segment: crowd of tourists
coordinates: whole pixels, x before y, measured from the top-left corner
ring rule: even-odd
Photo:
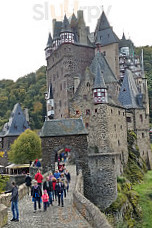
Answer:
[[[56,201],[58,206],[60,206],[64,207],[64,197],[65,199],[69,190],[69,185],[71,180],[71,176],[64,163],[58,163],[58,169],[55,170],[55,173],[50,172],[50,174],[44,179],[42,174],[40,170],[39,169],[35,175],[34,179],[33,181],[29,173],[28,172],[25,179],[25,183],[27,187],[27,193],[30,197],[31,194],[32,201],[34,205],[34,214],[37,210],[37,209],[41,210],[41,205],[43,202],[43,211],[46,211],[48,207],[53,206]],[[19,220],[18,199],[18,189],[15,183],[16,182],[12,182],[12,189],[9,191],[4,192],[7,193],[12,193],[11,200],[11,208],[13,216],[14,217],[10,220],[13,221],[18,222]]]
[[[58,205],[64,207],[64,198],[66,198],[66,196],[69,190],[69,186],[71,178],[70,174],[66,168],[64,167],[66,166],[61,166],[63,167],[58,170],[56,170],[54,174],[52,172],[46,177],[44,181],[43,182],[43,177],[39,169],[37,173],[35,176],[35,180],[33,181],[33,185],[31,188],[31,192],[32,200],[34,204],[34,212],[36,212],[38,206],[39,209],[41,209],[41,202],[43,202],[43,208],[45,212],[50,205],[53,206],[54,201],[57,201]],[[31,176],[27,175],[26,180],[26,184],[29,189],[30,187],[30,177]],[[29,195],[29,190],[28,193]]]

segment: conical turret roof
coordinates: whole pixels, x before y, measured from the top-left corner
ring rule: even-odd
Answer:
[[[105,11],[103,11],[99,19],[98,18],[97,28],[95,28],[99,31],[106,29],[111,27],[109,22],[108,21],[108,20],[104,12]]]
[[[101,69],[99,64],[98,63],[97,70],[96,74],[93,88],[95,89],[100,88],[104,89],[107,88],[104,81],[103,72],[101,72]]]
[[[50,32],[49,35],[48,40],[46,48],[53,46],[52,45],[52,37]]]
[[[119,96],[118,98],[121,104],[126,108],[138,108],[137,101],[137,95],[139,95],[139,93],[136,85],[135,82],[133,75],[131,71],[127,69],[125,75],[122,86],[120,90]]]
[[[71,31],[70,24],[69,23],[69,19],[68,21],[67,17],[65,13],[64,19],[62,23],[62,28],[61,32],[67,31]]]

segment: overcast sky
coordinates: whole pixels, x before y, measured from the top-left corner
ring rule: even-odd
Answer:
[[[127,38],[131,38],[136,46],[152,45],[152,0],[138,1],[140,0],[129,0],[125,1],[119,0],[58,0],[54,1],[50,0],[0,0],[0,79],[11,79],[15,80],[18,78],[36,70],[43,65],[46,65],[45,58],[44,49],[46,45],[49,31],[52,29],[52,20],[54,17],[58,19],[63,18],[65,11],[68,17],[74,12],[75,12],[79,9],[83,9],[86,22],[91,28],[92,32],[96,26],[97,20],[102,12],[102,6],[104,6],[104,10],[113,29],[120,39],[124,30]]]

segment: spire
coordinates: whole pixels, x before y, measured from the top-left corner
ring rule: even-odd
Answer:
[[[103,89],[107,89],[107,88],[104,81],[103,72],[101,72],[101,69],[99,64],[98,63],[96,75],[95,78],[95,80],[94,84],[93,89],[99,89],[97,88]]]
[[[76,26],[78,22],[78,21],[74,13],[73,12],[70,23],[72,28]]]
[[[104,11],[103,11],[98,21],[97,28],[95,28],[99,31],[101,31],[108,28],[112,28],[111,27],[105,14]]]
[[[50,32],[49,35],[47,44],[47,48],[52,46],[52,37]]]
[[[126,40],[126,38],[124,32],[123,33],[122,40]]]
[[[67,31],[71,31],[70,25],[66,15],[65,13],[64,19],[62,25],[62,32]]]
[[[100,38],[100,42],[102,46],[104,46],[114,43],[119,43],[119,40],[117,36],[114,32],[108,21],[108,20],[104,12],[105,11],[103,11],[99,19],[98,20],[98,21],[95,32],[95,42],[97,39],[97,35],[98,37],[98,41]]]

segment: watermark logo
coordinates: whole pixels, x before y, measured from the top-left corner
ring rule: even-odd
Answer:
[[[90,23],[95,19],[97,20],[100,16],[103,10],[103,6],[102,5],[100,6],[95,5],[87,6],[88,5],[81,6],[79,0],[69,1],[71,0],[65,0],[61,3],[55,3],[54,5],[49,3],[47,1],[42,4],[35,4],[33,7],[33,19],[38,21],[42,20],[46,20],[55,19],[59,21],[62,21],[64,17],[65,14],[65,12],[68,19],[73,13],[73,12],[77,12],[79,10],[83,10],[84,13],[86,18],[87,22]],[[108,16],[110,12],[111,8],[111,5],[107,7],[106,14]]]

